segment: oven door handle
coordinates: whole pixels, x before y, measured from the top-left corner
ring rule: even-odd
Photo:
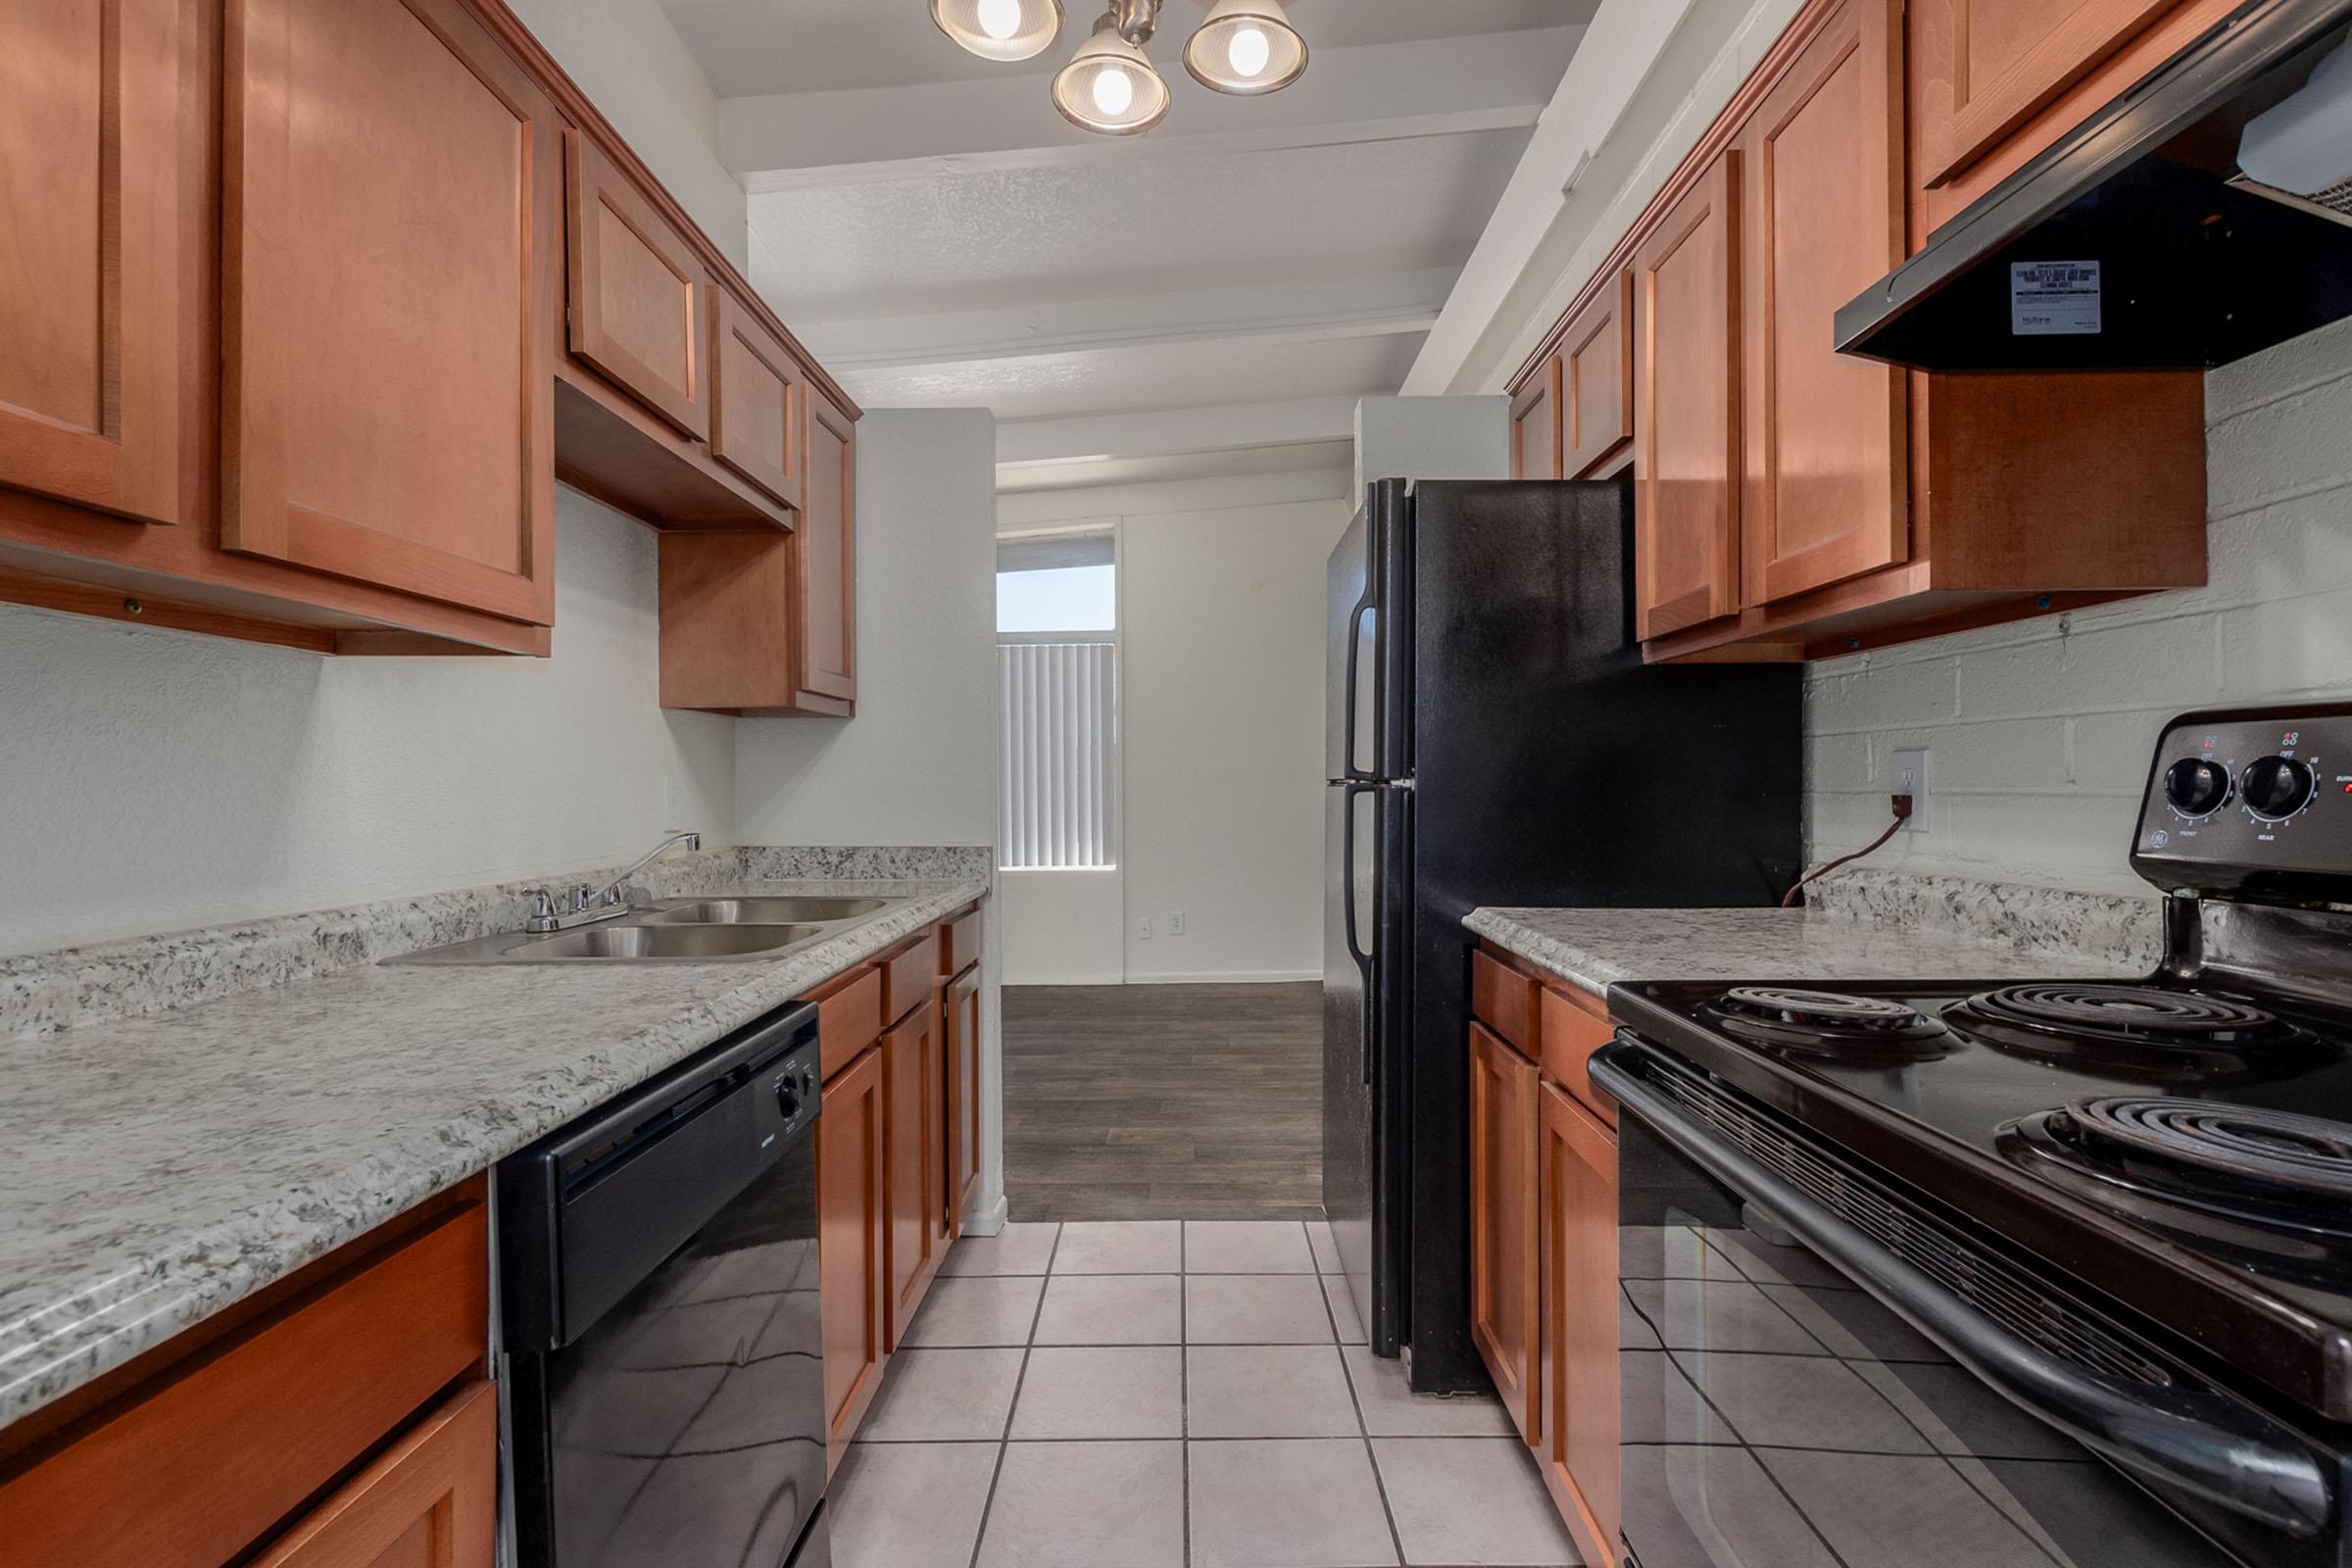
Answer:
[[[2328,1472],[2296,1433],[2249,1408],[2211,1395],[2127,1383],[2059,1358],[2012,1332],[1765,1166],[1657,1090],[1639,1069],[1657,1054],[1638,1039],[1624,1034],[1589,1058],[1594,1083],[1717,1181],[1754,1202],[2010,1400],[2126,1469],[2298,1538],[2319,1537],[2335,1518],[2335,1497]]]

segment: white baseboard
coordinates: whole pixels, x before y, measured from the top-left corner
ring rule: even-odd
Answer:
[[[1295,983],[1323,980],[1323,973],[1320,969],[1312,971],[1250,971],[1129,974],[1125,983],[1133,985],[1238,984]]]
[[[1034,976],[1026,975],[1005,975],[1001,983],[1008,987],[1060,987],[1114,986],[1125,983],[1125,977],[1117,973],[1064,976],[1060,975]]]
[[[976,1208],[965,1216],[963,1234],[967,1236],[995,1236],[1003,1231],[1008,1219],[1008,1200],[1001,1194],[992,1205]]]

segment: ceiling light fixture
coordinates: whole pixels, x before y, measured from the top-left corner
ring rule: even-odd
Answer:
[[[1114,0],[1069,64],[1054,76],[1051,97],[1057,112],[1082,128],[1102,134],[1128,135],[1148,130],[1164,120],[1172,101],[1168,85],[1152,67],[1142,45],[1152,37],[1158,0]]]
[[[931,17],[942,32],[970,53],[992,61],[1008,63],[1029,60],[1049,49],[1058,36],[1063,19],[1060,0],[930,0]]]
[[[1305,41],[1289,21],[1281,0],[1220,0],[1187,44],[1184,56],[1188,72],[1201,84],[1222,93],[1247,96],[1276,92],[1298,80],[1307,68],[1308,52]]]

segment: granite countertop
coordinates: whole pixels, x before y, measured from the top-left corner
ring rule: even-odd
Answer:
[[[1860,981],[1886,979],[1991,979],[2052,976],[2119,977],[2132,971],[2112,957],[2082,957],[2033,951],[1985,936],[1832,915],[1816,909],[1547,909],[1481,907],[1464,919],[1468,929],[1550,972],[1601,996],[1612,983],[1697,980]]]
[[[986,877],[925,880],[746,881],[726,892],[889,894],[913,901],[789,958],[752,963],[538,968],[352,967],[149,1016],[88,1023],[0,1052],[0,1426],[19,1418],[465,1178],[988,891]]]

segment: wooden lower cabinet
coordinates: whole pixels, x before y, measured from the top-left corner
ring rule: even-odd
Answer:
[[[982,1162],[983,1111],[980,1090],[981,976],[976,962],[947,986],[942,1008],[945,1033],[945,1073],[947,1103],[946,1209],[951,1238],[962,1235],[963,1219],[978,1185]]]
[[[890,1216],[886,1201],[888,1134],[882,1047],[873,1045],[824,1083],[816,1132],[821,1317],[828,1425],[828,1470],[837,1467],[880,1386],[890,1346],[890,1305],[886,1236]]]
[[[496,1396],[491,1385],[482,1381],[453,1397],[268,1548],[251,1568],[492,1568],[496,1537],[498,1433]]]
[[[1614,1564],[1620,1560],[1619,1225],[1617,1149],[1609,1128],[1558,1087],[1546,1082],[1538,1091],[1537,1206],[1540,1212],[1542,1310],[1541,1380],[1545,1420],[1536,1443],[1542,1473],[1587,1563]]]
[[[936,1003],[927,999],[885,1034],[880,1045],[887,1149],[885,1179],[885,1246],[890,1347],[900,1346],[944,1257],[948,1240],[945,1209],[946,1091],[941,1020]]]
[[[1471,1335],[1516,1425],[1530,1444],[1539,1441],[1544,1423],[1540,1379],[1538,1220],[1536,1185],[1539,1069],[1496,1036],[1474,1022],[1470,1031],[1471,1078],[1470,1111]]]

